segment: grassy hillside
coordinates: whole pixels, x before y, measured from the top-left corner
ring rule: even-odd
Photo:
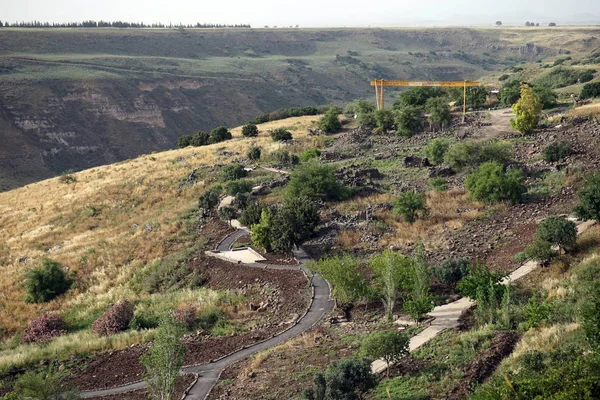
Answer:
[[[222,125],[235,126],[260,114],[280,108],[345,102],[357,98],[374,96],[368,82],[372,78],[397,79],[475,79],[523,63],[549,59],[567,51],[574,55],[598,48],[598,30],[594,28],[499,28],[304,29],[192,30],[52,29],[48,30],[0,28],[0,133],[4,144],[0,150],[0,190],[51,177],[70,168],[81,169],[114,162],[152,151],[172,148],[178,136]]]

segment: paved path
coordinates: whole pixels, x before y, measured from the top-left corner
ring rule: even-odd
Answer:
[[[306,314],[287,330],[272,338],[236,352],[217,361],[201,365],[182,368],[181,374],[190,374],[195,373],[199,374],[199,378],[186,397],[191,400],[204,400],[208,395],[218,380],[222,372],[225,368],[242,360],[256,353],[278,345],[306,331],[319,322],[325,314],[332,312],[334,308],[334,302],[331,298],[329,284],[316,273],[311,279],[311,283],[314,289],[314,297]],[[273,265],[254,263],[240,265],[240,268],[248,267],[266,269],[289,270],[301,270],[311,277],[311,273],[305,265],[311,259],[301,247],[293,252],[300,265],[291,266]],[[118,394],[145,388],[145,381],[110,389],[82,392],[80,397],[87,398]],[[227,237],[216,248],[221,251],[228,251],[238,238],[249,233],[244,230],[238,230]]]
[[[467,298],[462,298],[454,302],[444,305],[436,307],[428,315],[434,318],[430,325],[418,334],[412,337],[409,343],[409,350],[414,351],[447,329],[451,329],[456,327],[463,312],[473,306],[475,302]],[[533,261],[529,261],[514,271],[500,282],[505,285],[520,279],[539,267],[540,263]],[[595,224],[595,221],[579,221],[575,218],[570,216],[566,218],[577,223],[578,236]],[[373,372],[380,373],[386,370],[387,366],[384,360],[379,359],[374,361],[371,365]]]

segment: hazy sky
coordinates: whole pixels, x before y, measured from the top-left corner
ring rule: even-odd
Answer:
[[[256,27],[267,25],[289,26],[297,24],[301,26],[374,26],[411,25],[428,23],[451,24],[492,24],[497,20],[521,24],[530,19],[543,24],[553,20],[558,23],[583,22],[600,24],[600,0],[401,0],[381,0],[374,2],[359,0],[334,1],[322,0],[285,1],[281,0],[217,0],[213,1],[197,0],[0,0],[0,20],[35,20],[55,22],[64,22],[94,19],[173,23],[211,22],[216,23],[248,23]]]

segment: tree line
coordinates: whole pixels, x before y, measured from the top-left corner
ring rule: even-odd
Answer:
[[[90,21],[62,23],[34,21],[8,22],[4,22],[0,20],[0,27],[44,28],[161,28],[165,29],[184,28],[192,29],[215,28],[251,28],[250,24],[236,24],[232,25],[224,24],[209,24],[205,23],[187,24],[167,24],[159,23],[146,24],[143,22],[107,21],[102,20],[98,21],[88,20]]]

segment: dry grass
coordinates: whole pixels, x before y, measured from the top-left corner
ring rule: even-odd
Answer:
[[[366,206],[369,205],[382,204],[391,202],[393,200],[393,196],[390,194],[375,194],[367,196],[358,197],[339,203],[336,207],[339,211],[346,214],[365,210]]]
[[[559,324],[527,331],[512,353],[511,358],[516,359],[533,350],[538,350],[547,353],[549,353],[556,349],[563,340],[565,336],[581,328],[578,323],[571,323],[569,324]]]
[[[361,233],[357,231],[343,230],[338,233],[336,240],[339,245],[346,249],[351,249],[359,245],[362,241],[361,237]]]
[[[260,135],[253,139],[241,138],[241,128],[234,129],[234,140],[204,147],[181,149],[146,155],[131,160],[74,173],[77,182],[70,184],[61,183],[57,177],[0,194],[0,273],[3,278],[0,284],[0,301],[3,307],[0,317],[0,335],[13,333],[23,328],[31,318],[41,311],[58,311],[76,302],[91,302],[101,298],[111,299],[118,296],[116,282],[124,282],[122,271],[124,267],[134,270],[154,259],[160,258],[191,245],[190,241],[174,240],[180,236],[185,224],[178,218],[185,211],[195,206],[197,197],[204,189],[203,183],[179,191],[179,183],[194,169],[202,165],[231,162],[230,158],[218,154],[219,148],[244,154],[253,143],[267,150],[279,148],[280,144],[272,142],[267,130],[282,126],[295,126],[294,137],[302,143],[313,139],[307,139],[306,127],[314,123],[316,116],[292,118],[259,125]],[[55,259],[77,273],[77,288],[61,298],[43,305],[24,304],[23,274],[29,268],[36,265],[45,255]],[[24,263],[18,260],[25,257],[29,258]]]
[[[429,209],[429,214],[427,218],[418,220],[412,224],[402,221],[401,217],[397,217],[389,212],[379,212],[375,214],[388,225],[395,228],[394,233],[386,234],[381,241],[385,245],[403,245],[422,240],[428,248],[438,248],[444,246],[442,237],[450,232],[458,230],[467,222],[479,218],[486,207],[483,203],[471,201],[462,189],[453,189],[445,192],[437,192],[431,191],[427,193],[427,205]]]
[[[589,117],[598,118],[600,114],[600,101],[592,103],[577,107],[574,108],[565,113],[555,115],[549,119],[553,123],[558,123],[562,117],[572,118],[573,117]]]

